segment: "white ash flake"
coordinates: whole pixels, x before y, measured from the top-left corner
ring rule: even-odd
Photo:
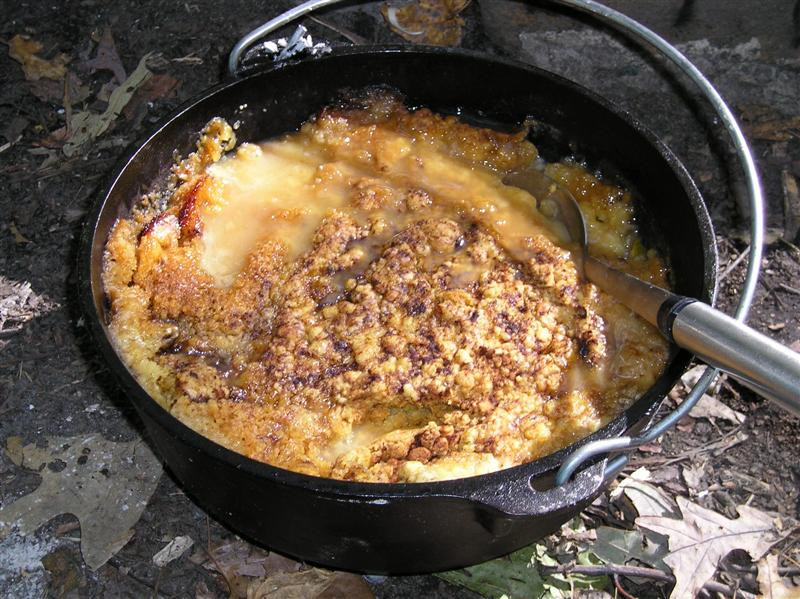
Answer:
[[[32,597],[43,596],[46,589],[47,579],[41,560],[45,556],[57,547],[57,539],[41,539],[33,535],[22,535],[13,533],[0,540],[0,594],[4,597]]]

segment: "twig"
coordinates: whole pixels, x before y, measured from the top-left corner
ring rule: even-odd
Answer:
[[[783,283],[778,283],[777,287],[782,290],[793,294],[800,295],[800,289],[795,288],[790,286]]]
[[[646,578],[653,580],[674,584],[676,580],[674,576],[659,569],[633,566],[626,566],[615,564],[591,565],[578,565],[573,563],[554,566],[539,565],[539,570],[545,574],[582,574],[590,576],[596,576],[609,575],[615,578],[619,576]],[[715,581],[709,581],[702,585],[704,589],[731,597],[735,596],[744,599],[755,599],[754,595],[738,589],[734,589],[722,583]]]
[[[674,576],[659,569],[634,566],[627,566],[615,564],[589,565],[580,565],[579,564],[562,564],[555,566],[550,566],[540,565],[539,569],[542,573],[549,574],[582,574],[590,576],[615,575],[646,578],[671,583],[675,582]]]
[[[614,573],[613,577],[613,581],[616,588],[619,593],[626,599],[635,599],[635,597],[628,593],[624,588],[621,583],[619,574]]]
[[[732,263],[731,261],[728,265],[720,275],[718,281],[721,282],[741,263],[744,258],[748,256],[750,252],[750,245],[748,245],[747,248],[736,257]]]

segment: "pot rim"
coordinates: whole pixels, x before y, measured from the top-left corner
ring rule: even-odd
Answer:
[[[637,119],[598,94],[555,73],[514,60],[469,50],[433,46],[372,45],[338,48],[324,55],[269,64],[250,71],[240,79],[223,81],[205,90],[182,104],[131,145],[101,188],[85,220],[79,247],[77,268],[80,302],[98,349],[135,407],[143,410],[161,426],[195,449],[252,475],[316,492],[323,492],[343,499],[352,498],[381,504],[386,498],[408,498],[424,496],[469,496],[490,485],[498,485],[509,479],[529,479],[556,471],[566,457],[581,446],[591,441],[620,435],[637,422],[652,419],[664,396],[650,388],[625,410],[595,432],[551,454],[526,463],[489,473],[442,481],[410,483],[380,483],[349,481],[298,473],[249,458],[214,442],[187,426],[154,400],[138,383],[115,349],[108,335],[96,298],[104,298],[104,291],[95,287],[93,273],[93,257],[97,252],[95,234],[103,210],[118,181],[134,159],[174,121],[218,93],[253,79],[308,62],[335,60],[346,56],[368,54],[421,54],[435,56],[453,56],[499,64],[522,70],[570,89],[617,116],[653,147],[678,179],[692,206],[703,242],[704,264],[702,300],[713,304],[717,291],[717,253],[711,220],[699,190],[683,164],[668,147]],[[682,350],[675,353],[658,381],[685,370],[691,358],[688,352]]]

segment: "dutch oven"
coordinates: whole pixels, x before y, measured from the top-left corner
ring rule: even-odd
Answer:
[[[637,121],[584,88],[548,72],[506,60],[453,49],[409,47],[371,47],[367,49],[345,49],[317,58],[277,64],[246,77],[214,87],[168,116],[122,163],[91,210],[81,242],[79,269],[80,295],[97,347],[141,417],[156,448],[187,494],[218,520],[243,535],[271,549],[329,567],[379,573],[418,573],[461,567],[506,554],[552,532],[592,501],[605,487],[608,460],[594,458],[562,486],[554,485],[555,474],[567,455],[589,440],[608,439],[645,430],[665,395],[687,367],[691,355],[674,348],[668,367],[653,386],[628,409],[587,439],[544,458],[495,473],[436,483],[388,484],[350,482],[302,475],[252,460],[216,444],[189,429],[148,396],[114,350],[107,329],[109,314],[101,280],[103,249],[113,221],[126,214],[141,195],[163,183],[176,153],[186,156],[192,149],[201,128],[217,115],[237,124],[237,139],[258,142],[293,130],[347,89],[386,84],[402,92],[409,106],[424,106],[439,112],[460,114],[478,122],[516,124],[532,117],[537,123],[530,136],[548,161],[576,156],[634,191],[638,220],[645,224],[646,238],[667,256],[676,292],[711,303],[715,290],[716,252],[710,219],[696,186],[675,156]]]

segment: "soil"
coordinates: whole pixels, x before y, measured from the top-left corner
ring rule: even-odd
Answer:
[[[73,159],[59,154],[57,137],[67,115],[59,90],[33,92],[18,63],[0,52],[0,275],[29,284],[61,307],[30,321],[17,333],[0,335],[0,444],[13,436],[41,444],[46,436],[98,432],[112,440],[131,440],[143,434],[141,424],[94,350],[76,301],[74,261],[83,217],[125,149],[181,103],[223,79],[227,54],[237,37],[296,3],[288,1],[261,2],[231,1],[104,3],[95,0],[19,3],[4,0],[1,5],[0,41],[6,44],[18,33],[42,42],[42,57],[64,52],[77,64],[89,56],[106,27],[110,30],[128,75],[145,53],[154,52],[164,57],[152,71],[178,80],[172,92],[155,96],[115,119],[109,129]],[[749,320],[754,328],[788,345],[800,343],[800,252],[797,246],[798,199],[784,181],[800,177],[800,137],[796,120],[800,103],[797,8],[783,0],[762,0],[758,19],[740,18],[749,2],[616,0],[608,4],[634,16],[683,48],[715,84],[749,132],[766,191],[769,238],[762,262],[762,275]],[[631,111],[669,144],[696,179],[715,222],[722,278],[717,301],[722,310],[733,311],[743,284],[746,260],[728,269],[748,246],[747,221],[740,199],[741,175],[733,165],[726,137],[694,94],[681,92],[663,66],[615,34],[597,34],[586,19],[507,0],[475,1],[465,10],[466,32],[462,46],[518,59],[553,70],[590,87]],[[800,520],[800,470],[796,447],[800,422],[733,381],[724,380],[715,396],[747,416],[742,426],[689,418],[647,451],[635,453],[628,471],[643,464],[702,504],[732,517],[741,502]],[[234,537],[188,498],[167,471],[151,499],[130,542],[105,565],[93,573],[82,561],[69,515],[52,520],[35,535],[45,546],[50,539],[67,549],[75,575],[70,582],[39,569],[37,593],[23,592],[18,579],[0,576],[0,594],[8,596],[144,596],[195,597],[197,589],[208,588],[212,596],[226,596],[222,579],[185,558],[158,569],[151,557],[176,535],[190,535],[197,543],[213,545]],[[378,3],[370,2],[323,13],[322,20],[372,43],[404,43],[384,26]],[[415,596],[458,597],[470,594],[431,576],[369,579],[375,594],[386,599]],[[36,489],[40,477],[0,452],[0,507]],[[688,461],[704,469],[700,489],[687,489],[676,466]],[[341,44],[350,42],[328,26],[306,18],[304,22],[314,37]],[[110,72],[75,72],[96,93]],[[794,535],[781,546],[783,554],[797,560],[800,537]],[[635,588],[640,597],[663,597],[668,589],[653,585]],[[747,437],[724,450],[704,451],[712,443],[733,439],[737,431]],[[76,103],[70,110],[102,110],[106,105],[90,96],[83,107]]]

